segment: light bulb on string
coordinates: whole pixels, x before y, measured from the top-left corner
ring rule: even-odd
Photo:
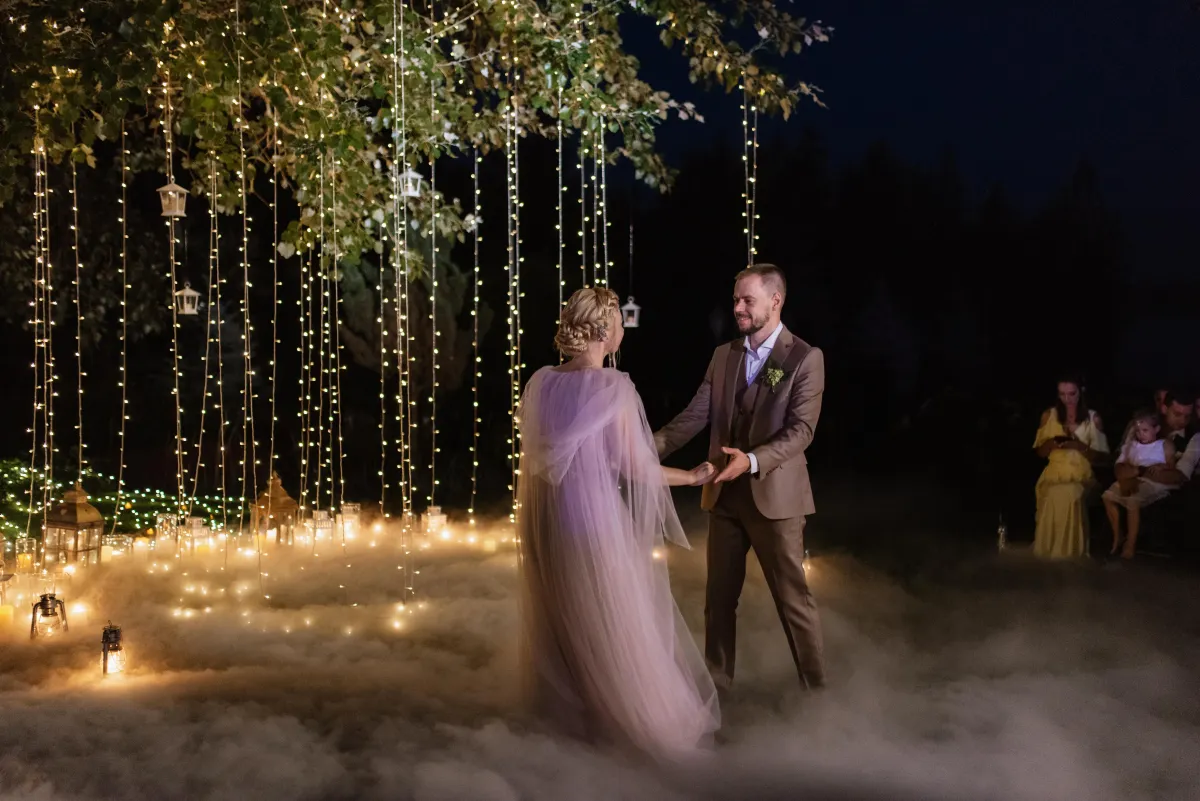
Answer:
[[[86,462],[83,426],[83,383],[84,375],[82,359],[82,329],[84,314],[82,306],[81,261],[79,249],[79,229],[77,167],[72,153],[70,160],[70,195],[72,215],[72,250],[74,265],[74,303],[76,315],[75,352],[77,371],[76,381],[77,389],[77,483],[82,484]]]
[[[479,456],[478,449],[480,419],[479,414],[479,387],[481,376],[481,359],[479,351],[479,310],[481,286],[480,268],[481,214],[480,188],[479,184],[480,170],[480,154],[477,146],[473,150],[473,206],[471,215],[473,240],[472,323],[472,412],[471,471],[471,492],[468,510],[470,525],[475,526],[475,505],[477,496]]]
[[[121,189],[119,203],[119,220],[121,231],[119,275],[121,283],[120,318],[120,330],[119,337],[121,349],[118,378],[120,394],[119,449],[118,470],[116,484],[116,497],[111,534],[115,534],[123,512],[122,497],[124,486],[124,466],[126,438],[126,424],[128,420],[127,394],[127,292],[129,288],[127,276],[128,243],[127,224],[127,197],[128,167],[127,160],[129,153],[127,148],[125,122],[122,118],[120,136],[120,179]]]
[[[558,240],[557,260],[558,282],[558,304],[560,314],[565,304],[564,248],[563,196],[566,190],[563,179],[563,161],[562,78],[556,74],[555,79],[557,86],[556,127],[557,138],[556,201],[557,220],[556,229]]]

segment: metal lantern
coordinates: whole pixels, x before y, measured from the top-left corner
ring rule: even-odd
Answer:
[[[31,640],[40,637],[48,637],[69,631],[65,603],[53,593],[41,594],[39,601],[33,602],[30,634]]]
[[[103,629],[101,644],[101,654],[102,674],[107,675],[121,673],[126,669],[126,653],[122,646],[122,632],[120,626],[114,626],[111,622]]]
[[[158,190],[163,210],[161,216],[181,218],[186,217],[186,208],[187,191],[172,181]]]
[[[15,541],[15,572],[20,575],[31,575],[35,572],[37,560],[36,555],[37,542],[34,538],[26,536],[18,536]]]
[[[639,327],[641,307],[634,302],[634,298],[630,296],[627,302],[621,308],[623,323],[623,327],[628,328],[635,328]]]
[[[401,184],[401,193],[403,197],[410,198],[416,198],[421,196],[424,179],[422,175],[414,170],[410,169],[402,173],[399,177]]]
[[[96,564],[100,561],[100,540],[104,527],[102,516],[88,501],[88,496],[78,482],[74,489],[65,493],[63,500],[45,515],[44,565],[53,572],[73,566],[84,566]]]
[[[294,532],[298,510],[297,502],[291,498],[283,487],[279,475],[273,470],[269,485],[258,498],[251,511],[251,530],[259,537],[273,538],[277,545],[294,545]]]
[[[198,314],[200,293],[192,289],[189,282],[185,282],[184,287],[174,293],[174,299],[176,312],[181,315],[194,316]]]

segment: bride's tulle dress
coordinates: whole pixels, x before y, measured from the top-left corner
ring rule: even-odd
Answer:
[[[715,688],[671,594],[664,560],[654,557],[664,538],[687,545],[659,463],[641,401],[628,375],[609,369],[565,370],[545,367],[531,376],[520,405],[521,452],[518,501],[526,670],[533,699],[540,713],[576,736],[592,741],[630,744],[662,760],[683,759],[695,754],[720,723]]]

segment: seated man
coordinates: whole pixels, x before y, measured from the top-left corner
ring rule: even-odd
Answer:
[[[1161,465],[1146,468],[1143,474],[1146,478],[1172,488],[1173,492],[1164,499],[1148,507],[1142,519],[1142,540],[1148,547],[1144,549],[1152,552],[1164,550],[1175,555],[1197,549],[1200,545],[1187,535],[1189,523],[1193,525],[1200,508],[1200,481],[1196,469],[1200,461],[1200,435],[1191,424],[1195,398],[1189,393],[1173,391],[1166,394],[1161,406],[1162,424],[1162,437],[1172,441],[1179,455],[1174,469]],[[1127,465],[1117,465],[1114,469],[1116,479],[1136,477],[1138,468]]]

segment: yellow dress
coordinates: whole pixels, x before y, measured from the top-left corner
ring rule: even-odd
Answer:
[[[1067,558],[1085,556],[1088,551],[1088,530],[1084,493],[1095,482],[1091,464],[1082,452],[1059,449],[1050,453],[1048,463],[1036,484],[1036,524],[1033,549],[1036,556],[1050,558]],[[1088,419],[1077,426],[1073,436],[1093,450],[1108,454],[1109,450],[1106,434],[1096,426],[1094,411]],[[1067,434],[1052,408],[1046,423],[1039,428],[1034,443],[1035,450],[1047,441]]]

